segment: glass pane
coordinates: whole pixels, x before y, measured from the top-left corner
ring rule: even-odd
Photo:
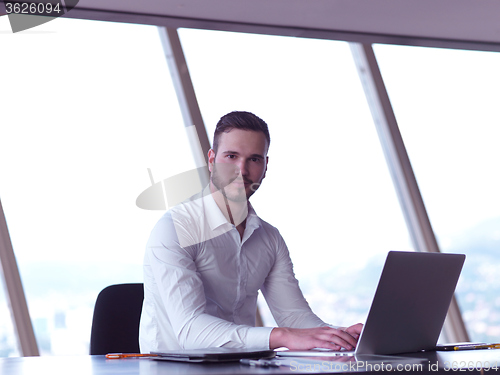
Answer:
[[[302,289],[313,309],[322,319],[333,324],[346,325],[365,320],[385,257],[389,250],[411,250],[410,240],[357,73],[347,43],[319,40],[182,29],[180,35],[199,102],[210,137],[219,118],[234,109],[251,111],[264,119],[270,127],[271,139],[267,176],[262,187],[251,200],[258,214],[280,230],[289,248]],[[266,312],[265,324],[274,324]]]
[[[498,256],[500,252],[500,180],[497,173],[500,154],[498,143],[500,136],[500,117],[498,112],[500,77],[500,53],[411,47],[377,45],[375,50],[403,137],[435,232],[442,250],[448,252],[465,253],[467,258],[457,290],[458,299],[470,337],[475,341],[496,341],[500,332],[500,315],[496,312],[500,306],[500,282],[496,276],[500,263]]]
[[[146,242],[152,228],[164,211],[150,211],[136,207],[136,198],[152,184],[148,167],[155,182],[195,167],[188,144],[180,112],[156,27],[77,20],[60,18],[38,27],[32,32],[4,35],[2,39],[3,58],[0,62],[2,72],[17,72],[3,76],[0,98],[3,107],[0,134],[0,193],[20,269],[41,354],[88,354],[93,305],[99,291],[111,283],[142,282],[142,261]],[[2,30],[8,30],[7,18],[1,18]]]

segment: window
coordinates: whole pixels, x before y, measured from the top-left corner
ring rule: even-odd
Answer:
[[[16,254],[39,347],[42,354],[87,354],[94,302],[99,291],[111,283],[142,282],[142,263],[146,241],[152,228],[164,211],[147,211],[136,207],[136,198],[152,184],[147,169],[151,169],[154,180],[158,181],[194,167],[182,119],[156,27],[59,18],[36,28],[36,32],[17,33],[2,38],[4,57],[0,63],[1,71],[13,73],[5,75],[0,93],[3,111],[0,132],[0,193],[14,249]],[[8,18],[1,18],[1,28],[9,31]]]
[[[497,171],[500,154],[498,143],[500,136],[500,118],[498,112],[500,73],[498,69],[500,53],[464,51],[414,47],[376,45],[375,51],[414,170],[435,232],[442,251],[447,252],[465,253],[467,257],[457,290],[458,301],[471,339],[475,341],[495,341],[500,333],[500,315],[496,312],[500,306],[500,283],[495,275],[500,265],[498,259],[500,248],[500,182]]]
[[[263,118],[270,126],[271,140],[267,176],[260,190],[251,201],[260,216],[280,230],[288,245],[301,287],[314,311],[324,320],[333,324],[346,325],[365,320],[387,252],[391,250],[412,250],[409,237],[358,76],[347,43],[330,41],[183,29],[179,32],[194,85],[210,139],[219,117],[233,110],[248,110]],[[268,311],[265,316],[265,324],[273,324]]]
[[[8,305],[7,297],[4,292],[4,286],[3,284],[1,289],[0,287],[0,357],[6,357],[17,356],[19,355],[18,351],[16,338],[10,311]],[[0,283],[4,283],[2,279]]]

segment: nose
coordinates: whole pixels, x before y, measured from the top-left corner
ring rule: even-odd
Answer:
[[[237,174],[241,173],[242,176],[244,176],[248,175],[248,170],[246,161],[243,160],[238,163],[239,173]]]

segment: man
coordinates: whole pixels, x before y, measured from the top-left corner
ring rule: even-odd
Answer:
[[[210,183],[203,192],[170,210],[162,217],[153,230],[147,245],[144,268],[145,295],[140,328],[140,343],[142,352],[215,347],[246,348],[271,348],[308,349],[319,347],[337,350],[354,348],[363,325],[357,324],[345,329],[329,327],[311,311],[299,288],[286,245],[278,230],[257,216],[247,199],[259,188],[266,174],[270,141],[267,125],[262,119],[248,112],[232,112],[219,119],[214,136],[213,148],[208,153],[210,176]],[[255,327],[256,304],[259,288],[263,294],[279,327]]]

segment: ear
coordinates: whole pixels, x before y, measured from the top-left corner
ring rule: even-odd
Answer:
[[[211,172],[213,171],[213,167],[215,160],[215,153],[213,149],[210,149],[208,152],[208,159],[209,165],[208,165],[210,173]]]

